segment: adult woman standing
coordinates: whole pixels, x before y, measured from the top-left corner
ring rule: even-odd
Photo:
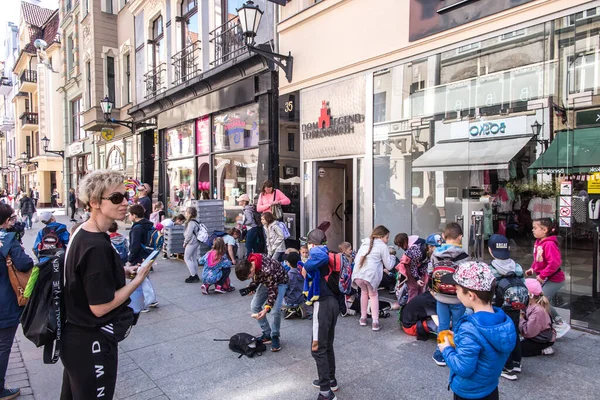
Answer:
[[[28,272],[33,266],[33,260],[26,254],[15,236],[15,232],[7,232],[14,224],[16,220],[13,209],[9,205],[2,203],[0,209],[0,310],[0,398],[13,398],[18,396],[20,392],[19,388],[11,389],[5,388],[5,376],[7,369],[9,358],[15,335],[23,308],[18,305],[17,298],[9,280],[6,258],[10,255],[14,267],[21,272]]]
[[[261,217],[261,221],[264,227],[267,253],[270,257],[280,262],[282,256],[286,250],[285,246],[284,233],[271,212],[264,212]]]
[[[187,283],[195,283],[200,281],[198,274],[198,260],[199,242],[197,238],[197,235],[199,227],[199,223],[197,220],[197,210],[193,207],[188,207],[185,212],[186,222],[185,221],[184,242],[183,244],[184,248],[184,260],[190,272],[190,276],[184,281]]]
[[[26,218],[26,229],[30,229],[33,227],[33,223],[32,219],[33,215],[36,211],[34,204],[32,200],[25,191],[20,201],[20,205],[21,215]]]
[[[371,309],[371,313],[373,321],[372,326],[372,330],[377,331],[381,329],[379,321],[379,303],[377,290],[382,279],[383,275],[383,268],[392,269],[389,252],[387,244],[389,239],[389,231],[385,226],[381,225],[375,228],[369,238],[364,239],[355,259],[355,265],[352,276],[353,284],[361,289],[361,317],[359,322],[361,326],[367,326],[367,314],[368,302],[370,299]]]
[[[68,196],[69,206],[71,209],[71,222],[76,222],[75,218],[75,214],[77,210],[76,204],[77,200],[75,193],[75,188],[70,188]]]
[[[123,267],[118,254],[112,245],[107,230],[114,221],[125,219],[128,206],[128,193],[123,183],[124,177],[120,173],[110,170],[97,170],[87,175],[79,184],[79,200],[91,209],[90,218],[72,235],[65,259],[65,276],[64,299],[67,320],[63,335],[61,358],[64,368],[61,399],[86,399],[95,398],[101,393],[108,399],[114,396],[118,362],[118,341],[124,339],[133,322],[133,311],[127,306],[131,295],[147,276],[150,268]],[[127,285],[125,278],[126,273],[134,277]]]
[[[279,190],[274,188],[272,181],[267,180],[263,183],[262,187],[257,204],[257,211],[262,213],[263,212],[269,211],[273,212],[273,207],[284,205],[289,205],[291,201],[288,197]]]

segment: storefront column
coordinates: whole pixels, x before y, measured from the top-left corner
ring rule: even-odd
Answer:
[[[261,124],[259,124],[259,152],[257,174],[257,191],[259,191],[264,181],[268,179],[272,181],[277,188],[279,185],[279,157],[278,153],[279,145],[279,121],[278,98],[278,72],[271,72],[269,75],[271,79],[270,84],[271,89],[266,91],[266,93],[259,96],[259,113]],[[258,79],[264,79],[265,75]],[[267,124],[262,124],[263,120]]]

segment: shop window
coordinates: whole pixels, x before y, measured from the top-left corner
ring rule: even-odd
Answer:
[[[209,153],[210,149],[210,116],[205,117],[201,118],[196,121],[196,154],[205,154]]]
[[[170,159],[191,156],[195,154],[194,150],[193,131],[194,127],[193,123],[188,123],[178,127],[167,130],[165,137],[165,158]]]
[[[257,171],[258,149],[253,149],[231,153],[221,154],[213,156],[214,180],[213,186],[214,190],[213,196],[224,201],[226,216],[226,223],[231,224],[235,223],[235,218],[241,209],[235,201],[242,194],[248,194],[252,197],[257,190]]]
[[[166,179],[167,201],[167,211],[168,215],[172,216],[180,213],[184,213],[186,207],[191,206],[191,201],[195,199],[195,179],[193,165],[193,159],[183,159],[185,160],[168,161],[166,164]]]
[[[374,123],[386,121],[386,92],[374,93]]]
[[[222,114],[215,115],[213,118],[213,147],[214,151],[220,151],[244,149],[258,146],[259,136],[258,104],[254,103],[250,105],[234,109]]]
[[[293,132],[289,132],[287,136],[288,141],[287,148],[288,146],[288,151],[293,152],[295,151],[295,135]]]

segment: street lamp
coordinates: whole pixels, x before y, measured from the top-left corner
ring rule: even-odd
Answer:
[[[30,161],[30,159],[27,153],[28,152],[23,151],[21,154],[21,156],[18,160],[21,165],[25,165],[30,166],[28,165],[33,165],[37,168],[39,163]]]
[[[547,150],[549,141],[548,139],[539,139],[540,135],[541,131],[542,133],[543,124],[541,124],[536,120],[531,126],[533,137],[536,141],[536,142],[544,146],[544,151]]]
[[[256,37],[263,12],[252,0],[249,0],[238,9],[237,9],[240,26],[245,39],[246,45],[249,51],[259,54],[269,61],[276,64],[282,68],[285,74],[287,81],[291,82],[292,78],[293,64],[293,58],[290,51],[288,56],[283,55],[258,48],[254,46],[255,44],[254,38]]]
[[[43,148],[45,153],[49,153],[56,154],[60,156],[64,159],[64,151],[62,151],[48,150],[48,148],[50,140],[45,135],[41,140],[43,143]]]
[[[112,123],[123,126],[133,131],[134,125],[133,121],[118,120],[114,118],[111,118],[112,111],[114,107],[114,103],[108,96],[104,96],[106,97],[100,101],[100,106],[104,115],[105,122]],[[156,125],[152,123],[138,123],[134,126],[138,127],[142,127],[146,128],[155,127]]]

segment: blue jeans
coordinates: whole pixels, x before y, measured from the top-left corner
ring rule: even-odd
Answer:
[[[438,301],[436,306],[439,323],[438,332],[450,329],[450,324],[451,320],[454,327],[458,321],[465,313],[466,309],[464,305],[460,304],[448,304],[442,303]],[[441,355],[441,353],[436,345],[434,356],[438,354]]]
[[[0,329],[0,391],[4,389],[5,380],[5,376],[14,339],[17,330],[18,324],[17,326]]]
[[[268,318],[266,317],[258,321],[263,334],[270,336],[275,336],[279,337],[280,333],[281,309],[285,294],[289,285],[285,284],[279,284],[277,297],[274,306],[269,314],[273,315],[273,327],[269,326]],[[265,285],[261,283],[257,288],[251,303],[251,309],[253,313],[257,313],[261,311],[268,298],[268,291]]]
[[[258,232],[259,228],[255,227],[253,227],[247,231],[245,241],[246,252],[246,256],[247,256],[252,253],[257,253],[259,249],[259,239]]]

